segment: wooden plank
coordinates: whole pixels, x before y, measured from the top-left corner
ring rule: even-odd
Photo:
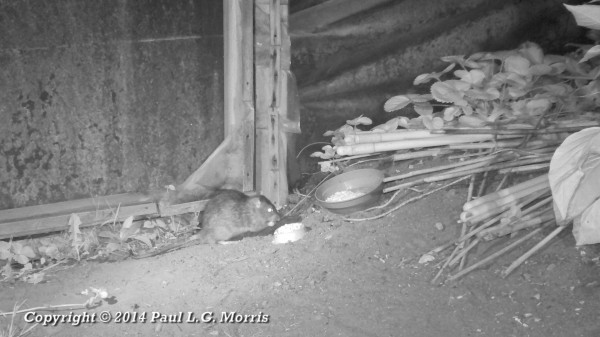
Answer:
[[[197,201],[179,204],[173,205],[168,205],[160,209],[160,215],[162,217],[194,212],[199,212],[203,211],[206,204],[209,200],[201,200]]]
[[[374,7],[391,1],[393,0],[330,0],[325,2],[298,12],[294,14],[290,17],[290,30],[295,33],[300,32],[305,32],[309,33],[314,32],[331,24]]]
[[[241,45],[241,49],[243,54],[242,58],[243,82],[243,101],[247,104],[252,107],[252,114],[250,115],[254,120],[254,28],[253,30],[254,8],[253,1],[243,1],[243,5],[241,15],[242,38]]]
[[[71,214],[64,214],[41,218],[11,221],[0,223],[0,239],[14,238],[36,234],[48,233],[58,231],[68,230],[68,222]],[[116,221],[122,221],[131,216],[158,216],[158,211],[155,203],[147,203],[138,205],[122,206],[119,208]],[[114,213],[117,209],[104,209],[104,210],[80,212],[73,212],[79,215],[83,227],[101,224],[107,221],[112,221],[115,217]]]
[[[243,66],[242,53],[240,48],[243,34],[242,27],[239,23],[242,19],[241,10],[243,0],[224,0],[224,56],[225,60],[224,79],[225,84],[224,93],[224,104],[225,138],[236,131],[236,126],[244,119],[239,119],[239,108],[243,99],[242,84],[244,79],[242,77]]]
[[[243,188],[243,191],[253,191],[256,189],[255,180],[255,160],[256,156],[255,145],[255,139],[256,135],[255,130],[255,122],[253,118],[246,121],[243,128],[243,141],[244,152],[243,175],[243,180],[242,184]],[[253,115],[254,110],[255,109],[251,109]]]
[[[85,211],[100,210],[110,208],[116,208],[119,204],[124,205],[130,205],[146,203],[151,201],[149,196],[141,193],[125,193],[120,194],[90,198],[40,205],[0,210],[0,223],[8,222],[16,220],[22,220],[57,215],[68,214]]]
[[[270,9],[270,38],[271,46],[280,46],[281,44],[280,28],[281,24],[280,11],[280,0],[271,0]]]
[[[242,108],[245,116],[243,126],[242,138],[244,159],[243,163],[242,180],[242,187],[243,191],[252,191],[256,190],[255,179],[255,116],[254,67],[254,6],[253,1],[243,1],[243,5],[241,15],[242,37],[241,46],[242,54],[243,86],[242,90],[243,94],[243,104]]]

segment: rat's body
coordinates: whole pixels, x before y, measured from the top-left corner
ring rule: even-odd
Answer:
[[[135,258],[143,258],[160,254],[197,244],[212,244],[222,241],[234,240],[247,236],[262,234],[276,229],[275,223],[279,221],[280,217],[274,205],[265,196],[250,196],[235,190],[221,189],[214,192],[205,206],[204,210],[199,219],[202,227],[196,239],[178,243],[150,252],[136,255]]]
[[[198,240],[203,243],[215,243],[221,241],[226,241],[239,238],[245,235],[257,233],[269,227],[273,227],[280,218],[274,205],[265,196],[249,196],[241,192],[234,190],[223,189],[215,192],[205,206],[203,214],[199,217],[202,228],[198,235]]]

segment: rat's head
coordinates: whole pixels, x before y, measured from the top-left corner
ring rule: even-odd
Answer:
[[[280,217],[275,206],[264,196],[260,195],[260,196],[251,197],[249,200],[250,206],[251,206],[256,217],[260,219],[262,224],[266,224],[268,226],[274,226],[276,222],[280,220]]]

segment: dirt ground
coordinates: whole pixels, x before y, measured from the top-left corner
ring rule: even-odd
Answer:
[[[36,326],[30,336],[447,336],[577,336],[600,337],[600,249],[596,246],[576,248],[570,231],[565,231],[548,247],[534,256],[504,280],[499,272],[535,243],[530,243],[497,260],[486,268],[474,271],[456,282],[435,286],[429,283],[436,273],[439,260],[426,264],[417,263],[421,254],[456,237],[461,228],[456,222],[466,195],[466,186],[439,192],[407,206],[380,220],[351,223],[316,206],[303,213],[303,223],[312,229],[301,241],[280,245],[271,244],[272,237],[246,238],[236,244],[190,247],[151,258],[108,263],[86,262],[53,270],[43,283],[35,285],[23,283],[0,284],[0,310],[11,311],[14,304],[26,300],[23,308],[84,302],[88,298],[79,293],[89,287],[105,287],[113,299],[86,313],[95,315],[96,323],[83,323],[78,326],[60,322],[55,326]],[[471,262],[495,249],[506,241],[495,241],[470,256]],[[104,311],[110,312],[113,322],[100,323]],[[24,327],[24,316],[19,316],[16,326]],[[444,230],[436,229],[437,221],[446,225]],[[0,323],[5,328],[9,320],[5,318]],[[234,322],[245,319],[253,322]],[[64,311],[52,314],[70,314]]]

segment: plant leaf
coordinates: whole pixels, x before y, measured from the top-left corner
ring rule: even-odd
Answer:
[[[532,64],[539,64],[543,63],[544,59],[544,54],[542,48],[538,44],[531,42],[525,42],[520,46],[519,51],[522,55],[528,59]]]
[[[346,124],[354,126],[361,125],[370,125],[372,124],[372,120],[370,118],[362,116],[360,116],[352,120],[348,120],[347,119]]]
[[[474,99],[488,101],[497,99],[500,97],[500,93],[497,89],[493,88],[489,88],[486,90],[476,89],[466,90],[465,95],[469,97]]]
[[[398,95],[392,97],[386,101],[384,105],[384,109],[386,112],[390,112],[402,109],[411,103],[411,99],[406,95]]]
[[[474,86],[479,86],[485,78],[486,76],[484,72],[478,69],[474,69],[469,71],[462,70],[458,70],[454,72],[454,75],[458,77],[463,81],[471,84]]]
[[[468,116],[464,115],[463,115],[459,117],[459,124],[462,126],[471,127],[475,128],[482,127],[486,125],[486,122],[480,118],[475,115]]]
[[[155,225],[161,228],[166,230],[167,228],[167,226],[163,220],[159,218],[156,219],[152,221],[156,224]]]
[[[31,259],[35,258],[36,257],[36,253],[34,251],[32,247],[27,245],[28,246],[23,246],[20,253],[21,254]]]
[[[505,59],[504,64],[504,68],[506,72],[509,72],[524,76],[530,75],[529,66],[530,68],[530,61],[524,57],[517,55],[511,55]]]
[[[464,93],[470,86],[470,84],[466,82],[455,80],[449,80],[447,81],[434,83],[431,87],[431,93],[434,99],[440,102],[447,103],[454,103],[462,106],[466,105],[466,101],[463,99]]]
[[[539,115],[543,113],[548,110],[551,106],[552,105],[551,101],[547,98],[537,98],[539,99],[534,99],[527,101],[526,106],[527,109],[530,115]]]
[[[119,234],[119,238],[122,242],[126,240],[133,235],[135,235],[139,230],[141,226],[140,222],[133,223],[133,216],[128,216],[124,221],[122,225],[122,227]]]
[[[583,57],[579,62],[584,62],[590,60],[590,59],[599,55],[600,55],[600,45],[595,45],[586,52]]]
[[[559,83],[557,84],[549,84],[542,87],[541,88],[545,91],[555,96],[565,96],[569,94],[572,90],[572,88],[565,84]]]
[[[27,265],[25,264],[29,263],[29,258],[27,256],[20,254],[14,256],[14,260],[19,263],[23,265]]]
[[[8,248],[0,247],[0,260],[7,260],[13,255]]]
[[[432,120],[432,129],[437,130],[439,130],[443,128],[444,126],[444,120],[440,117],[434,117]]]
[[[427,83],[431,81],[432,80],[439,80],[439,74],[435,73],[428,73],[419,75],[414,79],[413,84],[414,85],[418,85]]]
[[[445,108],[443,112],[443,119],[447,121],[451,121],[462,113],[462,109],[458,107],[454,106],[450,106],[450,107]]]
[[[549,65],[543,64],[536,64],[532,66],[531,66],[529,70],[531,74],[531,75],[538,76],[548,75],[554,71],[554,68]]]
[[[403,117],[399,117],[399,126],[401,126],[407,129],[409,128],[410,119],[406,117],[402,116]]]
[[[432,115],[433,111],[433,107],[431,104],[427,103],[415,103],[413,106],[415,111],[420,115],[423,116],[428,116]]]
[[[0,241],[0,250],[4,250],[9,251],[11,246],[12,245],[8,242],[4,241]]]
[[[578,25],[591,29],[600,30],[600,7],[595,5],[579,5],[577,6],[564,4],[567,9],[572,13]]]
[[[380,130],[384,132],[395,130],[398,128],[400,120],[396,117],[391,119],[385,123],[383,124],[378,125],[371,129],[372,131]]]
[[[423,115],[421,119],[422,123],[427,129],[432,130],[433,128],[433,117],[430,115]]]

